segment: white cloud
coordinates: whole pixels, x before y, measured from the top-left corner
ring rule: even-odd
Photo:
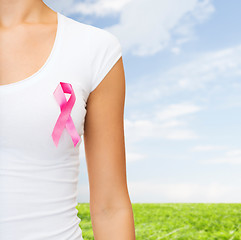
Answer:
[[[239,149],[235,149],[227,151],[219,157],[208,159],[203,160],[199,161],[200,163],[209,164],[218,164],[222,163],[231,164],[241,164],[241,148]]]
[[[240,79],[237,78],[241,76],[241,45],[233,47],[204,53],[199,55],[187,62],[180,64],[165,71],[163,69],[161,72],[142,76],[137,80],[129,84],[127,90],[132,94],[127,96],[129,104],[141,104],[145,103],[156,102],[162,98],[169,96],[173,96],[183,91],[189,92],[193,92],[197,91],[202,94],[205,98],[212,97],[214,93],[220,90],[235,89],[241,89]],[[233,102],[227,103],[227,104],[239,107],[240,105],[240,95],[237,96],[233,94],[232,96]],[[230,93],[227,91],[226,96]],[[212,92],[212,96],[208,95]]]
[[[241,196],[240,185],[239,183],[230,185],[226,184],[222,184],[217,182],[212,182],[208,184],[199,184],[186,182],[180,183],[164,183],[141,181],[133,182],[135,181],[129,181],[128,186],[131,202],[151,202],[155,203],[162,202],[183,202],[187,203],[202,202],[213,202],[218,203],[227,202],[241,202]]]
[[[195,139],[199,137],[191,130],[186,128],[177,128],[170,126],[170,127],[165,123],[163,124],[159,122],[152,121],[151,119],[147,120],[146,119],[142,120],[131,120],[125,119],[125,134],[128,142],[136,142],[146,139],[144,140],[150,139],[152,140],[161,139],[178,140]]]
[[[215,82],[216,80],[216,85],[220,85],[224,83],[222,79],[228,80],[232,84],[230,77],[241,76],[241,60],[240,56],[241,52],[241,45],[239,45],[234,47],[212,52],[205,53],[199,56],[193,61],[188,62],[172,68],[163,75],[161,73],[160,78],[169,83],[169,87],[181,90],[183,89],[188,90],[205,89],[210,82]]]
[[[174,47],[171,49],[171,53],[172,52],[177,55],[180,54],[181,50],[179,47]]]
[[[115,14],[121,12],[124,6],[132,0],[105,0],[89,1],[88,0],[84,1],[78,2],[73,5],[71,9],[68,10],[68,13],[80,13],[84,15],[94,15],[98,17],[103,17]]]
[[[195,25],[199,24],[206,20],[214,12],[214,7],[211,3],[211,0],[171,0],[167,1],[153,0],[99,0],[91,1],[87,0],[83,1],[62,1],[45,0],[46,3],[54,9],[58,10],[67,15],[74,14],[80,14],[84,16],[106,17],[113,16],[120,16],[120,22],[105,29],[116,35],[121,40],[123,54],[126,51],[130,51],[134,54],[139,56],[152,55],[160,51],[165,48],[170,47],[170,51],[175,54],[179,54],[181,45],[195,37],[194,30]]]
[[[126,151],[126,162],[134,162],[145,159],[147,157],[143,154],[137,153]]]
[[[146,116],[142,116],[138,114],[136,116],[132,115],[133,120],[129,119],[125,119],[124,123],[125,129],[126,134],[128,141],[138,141],[149,138],[152,139],[158,139],[181,140],[194,139],[198,138],[195,132],[189,129],[187,125],[188,120],[188,116],[197,112],[201,110],[201,107],[197,106],[192,103],[186,103],[172,104],[166,106],[162,109],[154,111]]]
[[[199,106],[197,106],[192,103],[180,103],[176,104],[171,104],[166,107],[161,111],[156,113],[157,120],[158,119],[162,121],[165,121],[178,117],[189,114],[194,113],[200,111],[201,107]]]
[[[224,150],[228,148],[226,146],[210,145],[198,145],[194,147],[190,150],[192,151],[196,151],[194,152],[198,151],[201,152],[205,151],[209,151]]]
[[[128,51],[132,52],[135,55],[142,56],[155,54],[165,48],[171,46],[172,51],[177,52],[176,50],[180,51],[180,45],[193,38],[194,35],[193,30],[195,25],[200,23],[209,17],[214,10],[213,6],[209,0],[205,0],[201,1],[197,0],[185,0],[181,1],[177,0],[162,1],[158,0],[133,0],[124,6],[120,14],[120,21],[118,24],[105,28],[107,30],[118,36],[121,41],[123,52]]]

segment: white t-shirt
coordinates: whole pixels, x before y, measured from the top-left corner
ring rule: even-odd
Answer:
[[[117,37],[105,30],[88,24],[81,23],[58,12],[58,24],[57,33],[52,51],[44,65],[32,75],[18,82],[0,86],[0,240],[82,240],[82,231],[79,225],[81,220],[77,215],[77,189],[79,169],[79,148],[82,138],[78,142],[75,146],[66,124],[56,146],[52,135],[56,122],[64,108],[56,98],[54,92],[61,82],[71,85],[75,96],[75,101],[70,113],[69,128],[79,136],[83,137],[86,111],[86,103],[89,95],[98,85],[122,55],[121,45]],[[64,95],[67,103],[69,95],[64,94],[62,90],[62,100]],[[61,94],[61,88],[59,88],[58,94]]]

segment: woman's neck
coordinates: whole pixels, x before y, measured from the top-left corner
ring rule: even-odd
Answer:
[[[21,23],[26,22],[39,22],[44,11],[48,8],[46,4],[43,1],[39,0],[0,0],[0,28],[10,28],[16,26]]]

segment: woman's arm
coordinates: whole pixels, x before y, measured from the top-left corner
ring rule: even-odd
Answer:
[[[121,57],[105,77],[95,90],[90,93],[87,104],[87,110],[84,129],[84,145],[88,171],[90,194],[90,211],[93,230],[95,240],[135,240],[134,220],[131,202],[129,196],[127,185],[126,170],[125,145],[124,136],[124,114],[125,92],[125,80],[123,62]]]

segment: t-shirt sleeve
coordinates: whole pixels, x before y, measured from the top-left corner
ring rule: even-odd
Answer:
[[[92,75],[90,90],[91,93],[97,87],[107,74],[112,68],[122,55],[122,48],[119,40],[115,35],[111,33],[106,30],[98,28],[95,28],[95,31],[93,31],[91,40],[92,44],[91,48],[92,56],[91,70],[92,72],[91,77]]]

